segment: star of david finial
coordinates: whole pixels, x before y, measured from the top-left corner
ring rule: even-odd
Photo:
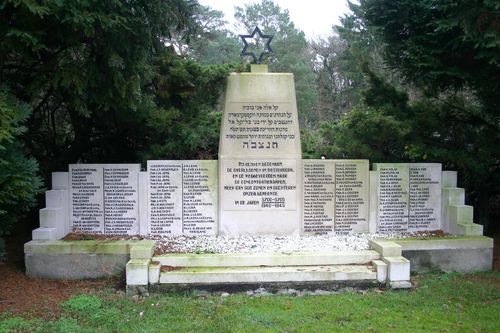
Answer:
[[[240,55],[243,56],[251,56],[256,64],[260,64],[264,56],[273,52],[271,48],[270,44],[274,36],[272,35],[264,35],[261,31],[257,25],[251,35],[240,35],[240,37],[244,43],[244,47]],[[250,47],[257,48],[260,53],[258,57],[257,57],[256,53],[251,50],[248,50]]]

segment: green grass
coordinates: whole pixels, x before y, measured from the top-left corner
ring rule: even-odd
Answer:
[[[332,295],[295,297],[281,296],[250,297],[243,294],[232,295],[228,297],[215,296],[204,296],[194,293],[156,295],[138,302],[129,297],[118,295],[112,292],[98,295],[78,295],[61,304],[62,318],[53,321],[31,320],[0,314],[0,332],[22,331],[47,332],[330,332],[334,331],[357,332],[500,332],[500,272],[487,272],[476,274],[427,274],[413,278],[418,287],[410,291],[393,291],[381,292],[373,290],[366,293],[350,292]]]

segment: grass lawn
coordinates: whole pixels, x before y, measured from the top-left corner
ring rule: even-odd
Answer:
[[[272,296],[252,297],[242,294],[233,294],[227,297],[212,295],[208,296],[197,293],[155,295],[142,299],[128,297],[111,289],[95,294],[84,294],[75,296],[59,304],[61,312],[51,320],[14,316],[8,313],[0,313],[0,332],[197,332],[323,332],[342,331],[373,332],[500,332],[500,272],[488,272],[476,274],[429,274],[412,277],[416,287],[410,291],[389,291],[371,290],[365,293],[351,292],[320,296]]]

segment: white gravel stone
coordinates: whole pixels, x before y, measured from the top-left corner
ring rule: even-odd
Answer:
[[[202,236],[192,237],[182,236],[155,238],[150,238],[156,240],[157,252],[164,253],[174,252],[185,253],[279,253],[306,252],[364,250],[369,249],[368,240],[385,238],[383,239],[403,238],[410,237],[410,235],[396,234],[355,234],[351,235],[339,234],[295,237],[289,236],[244,236],[236,238],[229,238],[217,236]]]

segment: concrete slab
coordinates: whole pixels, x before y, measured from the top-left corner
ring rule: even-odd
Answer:
[[[388,280],[392,282],[393,281],[409,281],[410,277],[410,261],[402,256],[397,257],[383,257],[382,259],[388,266]]]
[[[471,248],[466,248],[462,249],[416,250],[407,250],[403,251],[403,256],[411,261],[411,271],[420,273],[441,271],[442,272],[453,272],[468,273],[491,270],[493,262],[493,248],[479,248],[475,249]]]
[[[304,266],[282,267],[229,267],[197,268],[184,268],[160,273],[160,283],[187,284],[207,284],[230,283],[267,283],[271,282],[332,281],[363,280],[377,280],[377,274],[368,265],[338,265],[334,266]]]
[[[410,281],[390,281],[389,284],[388,284],[391,289],[409,289],[413,286],[412,285]]]
[[[335,251],[319,253],[302,252],[284,253],[244,254],[235,253],[229,254],[169,254],[153,257],[152,261],[157,261],[164,265],[178,267],[218,267],[223,266],[227,267],[254,266],[285,266],[318,265],[367,264],[376,259],[380,259],[380,255],[376,251],[370,250],[362,251]]]
[[[442,186],[443,188],[452,187],[457,187],[457,171],[442,171]]]
[[[388,269],[387,265],[384,261],[380,260],[374,260],[373,259],[372,264],[374,268],[377,273],[377,280],[382,283],[386,282],[387,281]]]
[[[124,273],[126,264],[128,260],[128,255],[124,254],[111,254],[107,255],[101,254],[81,254],[63,253],[51,254],[27,253],[25,256],[26,274],[31,277],[37,278],[60,279],[91,279],[115,276],[120,276]]]
[[[149,264],[149,270],[148,274],[149,284],[155,284],[159,283],[160,273],[161,266],[159,262],[154,262],[154,261]]]
[[[56,228],[41,228],[43,227],[35,229],[32,231],[32,239],[35,240],[57,240],[59,237],[58,233]]]
[[[376,251],[382,256],[385,257],[394,257],[401,256],[402,252],[402,247],[398,244],[394,242],[390,241],[369,240],[369,246]]]
[[[458,223],[457,226],[458,233],[461,235],[470,236],[479,236],[483,235],[483,226],[478,224],[470,223]]]
[[[130,253],[131,259],[149,259],[153,256],[155,248],[155,241],[148,243],[142,243],[130,246]]]
[[[440,238],[416,239],[402,239],[394,240],[394,242],[400,245],[404,251],[413,250],[440,250],[463,249],[484,249],[493,248],[493,239],[485,236],[456,236],[458,237]]]
[[[150,259],[132,259],[127,262],[126,267],[126,281],[127,285],[148,285],[149,279],[148,277],[149,273],[149,265],[151,261]]]

